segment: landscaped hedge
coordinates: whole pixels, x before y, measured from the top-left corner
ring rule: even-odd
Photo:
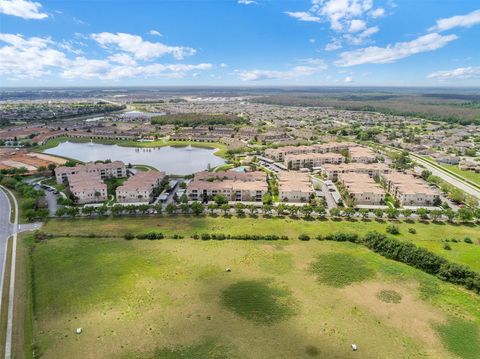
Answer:
[[[471,290],[480,293],[480,273],[471,270],[467,267],[450,262],[446,259],[431,252],[423,248],[418,247],[412,243],[388,237],[378,232],[369,232],[364,237],[362,242],[367,247],[373,251],[387,258],[402,262],[409,265],[436,276],[441,279],[449,282],[462,285]]]
[[[288,236],[268,235],[252,235],[248,234],[240,235],[226,235],[222,233],[212,233],[214,234],[206,233],[199,234],[201,235],[195,234],[191,237],[194,239],[209,240],[288,240],[289,238]]]

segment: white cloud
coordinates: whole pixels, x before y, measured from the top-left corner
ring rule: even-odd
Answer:
[[[378,32],[379,31],[379,27],[378,26],[374,26],[366,29],[360,33],[355,35],[347,34],[344,35],[344,38],[350,43],[354,45],[360,45],[364,43],[370,36]]]
[[[355,19],[351,21],[350,20],[350,25],[348,31],[348,32],[353,33],[355,33],[363,30],[366,28],[366,24],[363,20]]]
[[[2,33],[0,36],[0,41],[6,44],[0,48],[0,75],[7,75],[12,78],[38,78],[48,73],[53,68],[65,66],[68,62],[65,54],[51,47],[53,43],[50,39],[46,38],[33,37],[26,39],[19,35],[7,34]]]
[[[108,48],[119,49],[125,52],[132,54],[136,59],[149,60],[157,58],[166,55],[171,55],[176,59],[182,59],[186,56],[195,54],[196,50],[190,47],[174,46],[168,46],[162,43],[156,42],[144,41],[141,36],[124,33],[115,33],[103,32],[96,34],[92,34],[91,38],[95,40],[101,47]]]
[[[306,76],[310,76],[322,71],[327,68],[323,60],[319,59],[304,59],[300,61],[309,65],[309,66],[301,65],[303,66],[296,66],[290,69],[285,71],[273,70],[237,70],[236,72],[241,80],[246,81],[278,80],[288,80]]]
[[[436,25],[430,28],[429,31],[437,31],[439,32],[448,30],[453,28],[460,27],[471,27],[475,25],[480,24],[480,9],[467,14],[455,16],[449,18],[445,18],[437,20]]]
[[[48,17],[47,13],[43,13],[41,10],[42,5],[40,3],[27,0],[0,0],[0,13],[20,17],[24,19],[44,19]]]
[[[248,5],[252,4],[256,4],[256,1],[252,0],[238,0],[238,4]]]
[[[321,17],[330,23],[332,30],[339,31],[343,31],[348,28],[351,20],[358,19],[366,14],[370,10],[372,9],[373,4],[373,0],[312,0],[312,6],[309,11],[314,14]]]
[[[49,38],[41,38],[37,37],[25,38],[21,35],[7,34],[1,33],[0,39],[0,60],[0,75],[13,79],[33,79],[48,75],[59,75],[66,79],[90,79],[113,80],[131,77],[167,77],[174,78],[183,77],[192,72],[204,71],[211,69],[212,65],[207,63],[193,64],[182,64],[138,63],[132,55],[123,52],[114,54],[103,59],[90,59],[83,56],[78,56],[70,59],[61,49],[68,51],[71,44],[67,42],[56,43]]]
[[[222,68],[226,68],[229,66],[225,63],[221,63],[220,66]]]
[[[314,38],[310,38],[309,41],[312,45],[313,44],[316,42],[316,39]]]
[[[421,36],[414,40],[407,42],[400,42],[393,45],[389,45],[385,48],[374,46],[351,51],[347,51],[340,54],[340,59],[335,62],[338,66],[351,66],[370,63],[374,64],[389,63],[395,62],[397,60],[419,53],[431,51],[438,49],[445,46],[450,42],[459,38],[455,35],[451,35],[443,36],[437,33],[433,33]]]
[[[313,15],[307,12],[290,12],[288,11],[284,13],[288,15],[290,15],[289,16],[301,21],[310,22],[321,22],[321,18]]]
[[[385,15],[385,11],[383,7],[382,9],[381,7],[371,11],[369,14],[370,16],[374,18],[378,18],[383,16]]]
[[[454,70],[439,71],[429,74],[428,78],[438,79],[436,80],[444,81],[453,79],[457,80],[458,79],[463,79],[480,78],[480,67],[461,67],[463,68],[452,69]]]
[[[147,33],[153,36],[157,36],[161,37],[163,36],[159,31],[155,30],[151,30]]]
[[[324,47],[325,51],[332,51],[337,50],[343,47],[342,46],[340,39],[334,39]]]
[[[351,83],[353,82],[353,78],[351,76],[347,76],[344,80],[345,83]]]

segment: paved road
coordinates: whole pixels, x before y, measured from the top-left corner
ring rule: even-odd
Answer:
[[[454,186],[475,197],[480,200],[480,191],[472,187],[446,172],[441,170],[424,160],[420,158],[415,156],[411,156],[414,161],[421,164],[430,171],[431,171],[433,175],[437,176],[448,182]]]
[[[1,300],[3,293],[3,285],[5,269],[6,261],[7,245],[8,239],[12,232],[12,226],[10,222],[10,203],[7,196],[5,192],[0,188],[0,268],[1,272],[0,283],[0,312],[1,310]]]

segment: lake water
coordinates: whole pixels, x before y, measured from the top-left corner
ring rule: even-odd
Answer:
[[[56,147],[45,150],[44,153],[66,157],[78,160],[85,162],[110,159],[111,161],[118,160],[122,161],[126,164],[142,164],[151,166],[168,174],[186,175],[207,169],[210,164],[212,168],[225,163],[223,159],[215,155],[216,149],[210,149],[195,147],[171,147],[147,148],[125,147],[114,145],[107,145],[92,143],[84,143],[62,142]]]

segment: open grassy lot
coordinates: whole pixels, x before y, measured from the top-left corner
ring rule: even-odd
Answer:
[[[53,234],[86,236],[91,233],[102,236],[118,236],[122,237],[128,232],[135,234],[148,232],[153,230],[162,232],[167,235],[179,234],[188,237],[196,233],[253,234],[271,234],[286,235],[295,240],[302,232],[314,237],[319,234],[326,234],[339,231],[346,232],[354,232],[362,235],[373,230],[385,233],[386,228],[390,222],[366,221],[349,221],[315,220],[309,221],[287,218],[193,217],[176,216],[178,217],[148,217],[136,218],[132,217],[91,219],[61,220],[50,220],[43,229]],[[473,225],[458,225],[423,222],[410,223],[401,221],[395,221],[401,231],[397,238],[408,240],[439,254],[454,262],[466,265],[475,270],[480,271],[480,227]],[[445,239],[457,239],[458,243],[448,242],[452,250],[444,250]],[[463,242],[464,237],[470,237],[474,243],[468,244]],[[408,228],[415,228],[416,234],[409,233]]]
[[[480,347],[480,297],[402,264],[387,260],[355,244],[320,241],[205,241],[188,239],[140,240],[129,241],[119,238],[78,238],[72,233],[70,237],[61,237],[34,244],[31,238],[26,239],[30,255],[34,315],[33,334],[35,351],[44,358],[373,358],[474,358]],[[107,235],[109,226],[106,220],[105,225],[89,222]],[[352,342],[359,346],[357,353],[350,350]],[[77,327],[84,329],[81,335],[74,334]],[[64,229],[62,222],[55,222],[60,231]],[[53,222],[46,229],[53,230]]]
[[[461,170],[455,165],[451,165],[441,164],[441,166],[475,183],[480,186],[480,173],[476,173],[472,171],[467,171]]]

